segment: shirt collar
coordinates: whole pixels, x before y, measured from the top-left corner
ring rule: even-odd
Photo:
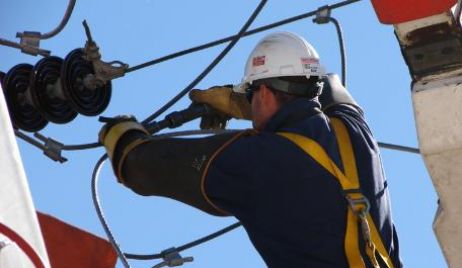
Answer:
[[[283,105],[270,119],[265,126],[264,131],[269,131],[273,132],[292,125],[306,118],[321,112],[319,103],[317,99],[297,98]]]

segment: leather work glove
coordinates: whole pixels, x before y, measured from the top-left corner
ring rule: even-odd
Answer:
[[[144,127],[144,126],[137,122],[136,118],[133,116],[121,115],[123,116],[117,116],[112,118],[100,117],[100,121],[106,123],[99,132],[98,136],[99,140],[105,147],[109,157],[112,159],[114,152],[116,146],[120,138],[125,134],[130,131],[138,131],[149,135],[149,133]]]
[[[189,96],[192,101],[197,103],[206,104],[215,109],[217,113],[221,113],[221,118],[230,117],[238,119],[242,119],[251,120],[251,106],[244,94],[235,92],[232,90],[232,86],[221,86],[219,87],[213,87],[206,90],[202,90],[194,89],[190,92]]]
[[[201,117],[200,128],[203,129],[213,129],[211,130],[218,129],[225,129],[228,121],[232,118],[220,112],[213,108],[209,108],[212,110],[207,114]]]

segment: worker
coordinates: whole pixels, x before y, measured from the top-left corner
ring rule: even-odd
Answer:
[[[227,86],[191,91],[190,97],[193,102],[206,104],[214,109],[214,114],[202,119],[201,127],[215,128],[224,126],[222,119],[228,117],[252,120],[254,129],[192,139],[166,138],[161,140],[152,138],[143,126],[132,117],[119,117],[104,126],[99,135],[100,141],[105,145],[118,181],[139,194],[165,196],[181,201],[213,215],[233,216],[240,220],[255,247],[269,267],[337,267],[401,267],[397,234],[392,221],[389,195],[378,146],[365,120],[362,110],[342,85],[336,75],[326,75],[315,49],[300,36],[287,32],[279,32],[263,37],[248,58],[242,83],[232,88]]]

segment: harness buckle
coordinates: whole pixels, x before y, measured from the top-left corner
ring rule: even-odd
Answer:
[[[349,206],[355,214],[356,216],[361,217],[360,213],[361,214],[364,214],[366,217],[369,212],[370,208],[370,203],[368,199],[361,193],[360,189],[351,189],[349,190],[344,190],[344,194],[345,198],[347,201]]]
[[[365,242],[368,247],[373,248],[374,246],[372,242],[370,227],[367,217],[370,209],[370,203],[368,199],[361,193],[360,189],[352,189],[348,190],[344,190],[345,196],[349,206],[354,214],[358,217],[358,220],[361,226],[361,231],[363,238]]]

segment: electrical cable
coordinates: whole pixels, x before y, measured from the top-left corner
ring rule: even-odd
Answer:
[[[177,252],[179,252],[192,248],[209,241],[214,239],[239,227],[242,225],[239,221],[235,223],[230,225],[220,230],[198,239],[183,245],[175,248]],[[164,258],[162,253],[154,254],[147,254],[145,255],[128,253],[124,253],[125,256],[129,259],[144,260],[148,260]]]
[[[76,1],[77,0],[70,0],[67,7],[64,15],[60,23],[56,28],[49,32],[48,33],[40,34],[39,38],[43,40],[44,39],[48,39],[55,36],[56,35],[62,31],[62,30],[66,25],[69,20],[74,8]],[[17,37],[22,38],[23,36],[27,36],[27,32],[23,32],[25,33],[17,33]]]
[[[388,143],[378,142],[379,147],[381,147],[387,149],[400,151],[407,152],[411,153],[420,154],[420,150],[418,148],[414,148],[400,145],[392,144]]]
[[[0,45],[11,47],[11,48],[22,49],[22,47],[19,43],[12,41],[6,39],[0,38]]]
[[[333,23],[335,25],[338,37],[338,40],[340,49],[342,72],[342,83],[345,88],[347,88],[347,70],[346,53],[343,34],[340,24],[337,19],[333,18],[334,17],[329,17],[329,21]]]
[[[207,242],[220,236],[237,228],[241,226],[242,225],[239,221],[235,223],[230,225],[218,231],[204,237],[191,242],[178,247],[177,251],[181,252],[182,251],[199,245],[203,243]]]
[[[117,255],[125,268],[131,268],[127,260],[121,250],[113,234],[108,225],[103,212],[101,206],[98,193],[98,187],[97,183],[100,171],[103,164],[108,157],[105,153],[97,162],[94,169],[93,168],[91,185],[92,197],[93,203],[97,213],[99,219],[105,232]]]
[[[233,35],[197,46],[170,54],[150,61],[128,68],[126,72],[127,73],[151,66],[179,57],[192,53],[216,46],[230,41],[237,37]],[[274,28],[287,24],[300,20],[308,18],[316,15],[317,10],[315,10],[282,20],[269,24],[253,29],[243,33],[242,37],[248,36]],[[329,6],[331,10],[339,8],[361,1],[362,0],[346,0]]]
[[[67,145],[63,145],[62,149],[65,150],[69,151],[82,150],[97,148],[102,146],[103,145],[99,142],[96,142],[92,143],[85,144]]]
[[[17,129],[14,129],[14,132],[17,137],[34,146],[43,151],[47,150],[46,149],[46,147],[35,139],[25,134]]]
[[[259,4],[252,14],[246,22],[238,33],[233,39],[229,45],[216,57],[204,71],[185,88],[163,106],[151,115],[141,122],[144,125],[152,121],[176,103],[180,99],[196,86],[200,82],[224,57],[234,46],[239,40],[263,8],[267,1],[268,0],[261,0]]]

